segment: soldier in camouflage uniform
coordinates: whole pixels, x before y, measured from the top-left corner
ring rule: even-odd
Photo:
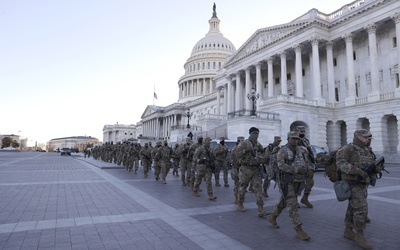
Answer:
[[[177,175],[175,176],[179,177],[179,173],[178,172],[180,160],[180,155],[179,150],[180,146],[179,144],[175,144],[173,151],[172,157],[173,161],[173,175]]]
[[[159,163],[161,156],[159,149],[161,148],[162,144],[161,140],[156,143],[156,147],[154,147],[152,151],[152,155],[154,170],[155,178],[158,182],[159,178],[160,172],[161,169],[160,162]]]
[[[270,160],[270,161],[267,165],[267,177],[264,179],[263,186],[263,195],[264,197],[268,197],[268,193],[267,190],[268,190],[270,186],[270,182],[272,178],[272,176],[270,176],[273,171],[272,169],[269,170],[268,168],[272,168],[271,164],[271,157],[278,152],[280,148],[279,145],[281,142],[281,137],[279,136],[275,136],[274,138],[274,142],[269,144],[265,149],[265,154],[269,156]]]
[[[141,148],[139,143],[133,143],[133,151],[132,149],[133,159],[134,172],[136,175],[139,167],[139,162],[140,158],[139,153]]]
[[[268,220],[274,228],[280,228],[276,221],[277,218],[286,206],[288,209],[290,218],[292,219],[292,224],[296,232],[296,236],[302,240],[309,240],[310,238],[303,230],[301,226],[302,224],[297,211],[297,197],[302,191],[304,187],[307,170],[307,164],[303,156],[303,152],[298,145],[298,141],[300,138],[298,133],[294,131],[288,133],[288,142],[286,145],[282,146],[277,155],[278,167],[280,171],[278,181],[281,195],[279,201],[275,205],[272,213]]]
[[[166,178],[168,173],[171,166],[171,159],[173,152],[172,148],[168,146],[168,144],[167,140],[164,140],[162,145],[159,150],[160,155],[160,161],[162,180],[163,184],[166,184]]]
[[[151,164],[151,148],[150,148],[148,143],[145,143],[143,148],[140,150],[139,154],[141,158],[141,162],[143,167],[144,177],[147,178],[148,176],[149,167]]]
[[[186,143],[181,145],[179,148],[180,160],[181,176],[182,186],[185,186],[190,183],[190,172],[191,160],[188,159],[188,155],[189,149],[192,144],[192,140],[190,138],[186,138]]]
[[[306,162],[308,165],[308,170],[306,174],[306,179],[304,193],[303,197],[301,198],[301,202],[309,208],[313,208],[313,205],[309,202],[308,198],[312,188],[314,185],[314,178],[315,166],[313,162],[314,160],[313,154],[311,150],[311,145],[309,141],[305,136],[305,130],[304,126],[297,126],[297,131],[299,134],[300,139],[298,140],[298,144],[301,148],[303,150],[304,154],[306,157]]]
[[[243,205],[245,198],[246,189],[251,181],[253,184],[253,189],[255,193],[256,198],[256,202],[258,206],[258,216],[263,217],[267,212],[263,208],[264,203],[262,197],[262,192],[261,187],[262,183],[260,171],[260,164],[264,164],[267,160],[264,155],[264,149],[262,145],[258,142],[259,129],[252,126],[249,130],[249,138],[240,144],[237,149],[238,158],[241,164],[239,171],[239,188],[237,206],[238,211],[244,212],[246,211]]]
[[[196,177],[196,167],[197,163],[193,156],[196,149],[202,145],[203,141],[203,137],[198,137],[198,142],[194,144],[191,145],[188,152],[188,156],[187,158],[191,161],[190,170],[190,174],[189,181],[188,185],[190,185],[192,192],[194,189],[194,185]]]
[[[234,182],[234,186],[233,190],[235,199],[235,204],[237,204],[237,200],[239,187],[239,173],[240,163],[238,159],[237,158],[237,149],[239,144],[244,141],[244,137],[241,136],[237,138],[236,146],[231,150],[231,158],[232,166],[231,173],[231,177]]]
[[[355,240],[359,245],[365,249],[372,249],[372,245],[367,240],[364,236],[364,231],[366,227],[366,222],[368,213],[367,194],[367,187],[376,180],[375,174],[381,172],[384,168],[384,166],[376,166],[373,174],[369,176],[363,169],[366,165],[373,164],[375,160],[375,156],[372,150],[369,146],[372,136],[370,132],[364,129],[354,131],[353,143],[348,144],[339,149],[336,155],[336,162],[337,166],[340,170],[341,175],[341,179],[346,181],[350,184],[351,192],[351,196],[348,201],[348,205],[345,217],[345,226],[344,237],[350,239]],[[353,227],[356,231],[354,234]]]
[[[228,167],[227,160],[228,152],[228,148],[225,144],[225,139],[226,138],[222,137],[220,139],[220,143],[217,144],[213,150],[213,153],[216,159],[215,170],[214,176],[215,178],[215,184],[216,186],[220,186],[220,182],[219,175],[221,170],[223,171],[224,185],[225,187],[229,187],[228,178]]]
[[[206,137],[203,145],[202,145],[196,149],[192,160],[197,162],[197,169],[198,175],[197,173],[195,184],[192,192],[194,196],[198,197],[199,187],[204,177],[206,178],[206,184],[207,188],[208,200],[214,200],[218,198],[213,194],[212,184],[211,180],[212,178],[213,168],[215,168],[215,164],[214,159],[212,155],[212,150],[210,147],[211,141],[212,141],[210,137]]]

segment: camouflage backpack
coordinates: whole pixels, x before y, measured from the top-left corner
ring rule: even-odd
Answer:
[[[331,154],[318,153],[316,157],[317,162],[321,163],[321,164],[325,165],[325,176],[327,176],[331,182],[335,183],[336,182],[341,180],[341,176],[340,169],[337,167],[336,162],[336,156],[337,152],[342,148],[340,148],[336,150],[330,153]]]

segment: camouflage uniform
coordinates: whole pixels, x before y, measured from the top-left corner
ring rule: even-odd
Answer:
[[[281,141],[281,137],[279,136],[275,136],[274,138],[274,142],[270,144],[264,149],[266,154],[270,160],[266,167],[268,168],[272,168],[272,166],[270,165],[271,161],[271,157],[276,154],[279,150],[280,149],[279,145]],[[268,190],[270,186],[270,182],[272,178],[272,176],[269,176],[268,172],[271,172],[269,171],[267,171],[267,176],[264,180],[263,185],[263,196],[265,197],[269,197],[268,194],[267,190]],[[270,170],[273,171],[272,169]]]
[[[307,240],[310,238],[301,228],[302,223],[297,212],[297,195],[301,193],[303,188],[304,188],[305,176],[307,165],[303,156],[302,150],[297,146],[299,135],[297,132],[288,132],[288,144],[282,146],[277,155],[278,167],[280,171],[279,180],[278,179],[281,195],[279,201],[275,205],[272,214],[267,220],[276,228],[279,227],[276,220],[286,206],[288,208],[289,216],[292,220],[292,224],[296,231],[296,236],[303,240]]]
[[[221,170],[223,171],[224,185],[225,187],[229,187],[228,180],[228,167],[227,160],[228,152],[228,148],[224,143],[225,138],[221,136],[220,141],[221,142],[217,144],[213,150],[213,153],[216,159],[214,175],[215,179],[215,184],[216,186],[220,186],[219,179],[219,175]]]
[[[168,173],[171,166],[171,159],[173,151],[168,145],[167,141],[165,140],[159,150],[160,154],[161,154],[160,158],[160,162],[162,179],[163,184],[166,184],[166,177]]]
[[[161,148],[162,144],[161,140],[156,143],[156,147],[154,147],[152,151],[152,155],[154,170],[155,178],[158,182],[159,179],[160,171],[161,170],[160,161],[161,156],[159,150]]]
[[[151,149],[148,144],[149,143],[145,143],[145,146],[140,150],[139,155],[140,155],[143,168],[144,175],[145,179],[148,175],[149,167],[151,164]]]
[[[336,154],[336,162],[337,166],[340,170],[342,180],[349,182],[351,189],[351,196],[348,201],[348,205],[345,217],[345,227],[344,237],[347,238],[353,239],[361,246],[366,249],[372,249],[372,247],[365,238],[363,232],[365,230],[368,211],[367,196],[367,189],[373,176],[369,176],[363,169],[366,165],[373,163],[375,159],[375,155],[369,147],[369,138],[372,136],[370,132],[364,129],[355,130],[353,142],[340,148]],[[381,171],[380,165],[375,170],[377,173]],[[356,231],[356,233],[353,232],[353,227]]]
[[[191,160],[188,159],[188,155],[189,149],[192,143],[191,139],[189,137],[186,141],[186,143],[181,145],[179,148],[180,160],[181,176],[182,186],[186,186],[189,182],[190,184],[190,170]]]
[[[136,143],[134,143],[133,146],[132,154],[134,155],[132,156],[133,160],[134,172],[136,175],[139,167],[139,162],[140,158],[139,156],[140,148],[140,144]]]
[[[249,131],[250,137],[238,146],[237,151],[238,156],[241,165],[239,171],[239,187],[237,203],[237,209],[242,212],[244,212],[243,202],[245,201],[245,195],[247,187],[251,181],[253,184],[253,188],[256,198],[256,202],[258,206],[258,212],[260,217],[264,216],[266,213],[263,209],[263,205],[262,192],[261,188],[262,182],[260,171],[260,164],[266,163],[266,159],[263,154],[264,150],[261,144],[257,141],[259,133],[259,129],[252,127]]]
[[[179,151],[180,145],[178,144],[177,143],[174,147],[172,156],[173,162],[173,175],[177,175],[175,176],[179,177],[179,173],[178,172],[180,160],[180,155]]]
[[[235,205],[237,202],[237,198],[239,187],[239,171],[240,165],[239,161],[237,157],[237,149],[239,144],[244,141],[244,137],[237,137],[237,141],[236,145],[231,151],[231,158],[232,166],[231,173],[231,177],[234,182],[234,186],[233,190],[235,199]]]
[[[311,145],[309,141],[305,136],[305,130],[304,126],[297,126],[297,130],[299,134],[300,138],[298,141],[298,145],[300,146],[303,151],[305,156],[306,156],[306,164],[308,164],[308,172],[307,170],[305,185],[304,194],[301,200],[301,203],[305,204],[308,208],[312,208],[314,206],[309,202],[308,198],[312,188],[314,185],[314,178],[315,166],[313,162],[313,155],[311,151]]]
[[[211,180],[212,176],[214,160],[212,156],[211,147],[210,149],[211,138],[207,137],[205,140],[204,144],[196,149],[193,158],[194,161],[197,161],[197,174],[195,183],[194,188],[192,192],[194,196],[199,196],[198,191],[202,181],[205,176],[206,182],[208,198],[210,200],[215,200],[217,197],[213,193],[212,184]]]
[[[197,143],[191,145],[188,152],[188,157],[187,157],[190,161],[191,162],[190,169],[190,174],[188,186],[189,184],[193,192],[196,175],[196,167],[197,163],[193,156],[196,149],[201,146],[203,142],[203,138],[201,137],[199,137]]]

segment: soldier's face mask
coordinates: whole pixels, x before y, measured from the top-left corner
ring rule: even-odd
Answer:
[[[220,144],[223,145],[226,143],[224,141],[220,141]]]
[[[259,136],[259,132],[252,132],[251,134],[250,132],[249,139],[253,141],[257,141],[257,140]]]
[[[168,143],[164,143],[164,146],[168,146]]]
[[[300,138],[304,138],[305,136],[305,132],[299,132],[299,136]]]

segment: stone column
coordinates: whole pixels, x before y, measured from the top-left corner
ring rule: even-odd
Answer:
[[[366,26],[365,29],[366,29],[368,33],[369,49],[370,58],[371,70],[371,81],[372,89],[371,93],[368,94],[368,102],[375,101],[379,101],[380,97],[379,73],[378,64],[377,46],[376,43],[376,33],[377,25],[373,23]]]
[[[213,82],[211,78],[209,78],[209,86],[210,90],[209,93],[212,93],[213,91]]]
[[[295,51],[296,58],[295,59],[295,65],[296,83],[296,97],[302,98],[304,97],[303,90],[303,86],[302,67],[302,62],[301,51],[303,47],[302,45],[298,44],[296,44],[293,48]]]
[[[262,100],[263,98],[263,85],[262,81],[261,66],[261,62],[258,62],[256,65],[256,93],[258,93],[260,97],[259,96],[259,100]],[[256,106],[257,104],[257,110],[259,110],[261,101],[257,101]]]
[[[240,71],[236,73],[236,83],[235,100],[235,104],[234,111],[238,111],[242,108],[240,106],[241,90],[241,86],[240,75]]]
[[[286,59],[287,53],[286,51],[282,51],[279,53],[281,60],[281,94],[283,95],[287,95],[287,70]]]
[[[224,93],[223,105],[222,109],[223,109],[221,113],[223,114],[221,115],[227,115],[228,105],[228,98],[227,87],[227,83],[223,89]]]
[[[397,48],[397,61],[399,66],[400,64],[400,13],[396,12],[398,13],[393,14],[395,15],[391,17],[394,21],[395,22],[396,30]],[[397,87],[395,91],[395,95],[396,97],[400,97],[400,87]],[[400,148],[400,143],[399,146]],[[400,69],[399,70],[400,72]]]
[[[320,38],[318,37],[311,37],[310,41],[312,45],[312,52],[313,68],[313,72],[312,70],[313,77],[314,99],[320,102],[322,98],[321,93],[321,83],[320,68],[319,49],[319,44]]]
[[[247,98],[247,94],[250,94],[251,92],[252,87],[250,77],[250,67],[247,67],[245,70],[245,107],[246,113],[252,109],[252,101]]]
[[[217,106],[216,104],[217,111],[217,115],[220,115],[220,93],[221,87],[218,87],[217,92]]]
[[[329,101],[335,101],[335,89],[334,74],[333,55],[333,42],[330,42],[330,41],[326,43],[327,59],[327,68],[328,88],[328,97]]]
[[[268,66],[268,97],[272,97],[274,94],[274,86],[273,69],[273,62],[274,58],[273,57],[269,57],[267,60]]]
[[[233,98],[232,83],[232,77],[228,77],[227,80],[228,80],[227,87],[227,93],[225,93],[226,111],[226,115],[228,115],[228,113],[232,112],[232,107],[234,102]]]
[[[345,40],[346,44],[346,51],[347,67],[348,83],[347,81],[348,87],[348,91],[347,96],[345,100],[345,104],[346,106],[353,105],[355,104],[356,92],[355,77],[354,72],[353,51],[353,47],[352,40],[353,36],[350,32],[349,34],[345,34],[342,38]]]

